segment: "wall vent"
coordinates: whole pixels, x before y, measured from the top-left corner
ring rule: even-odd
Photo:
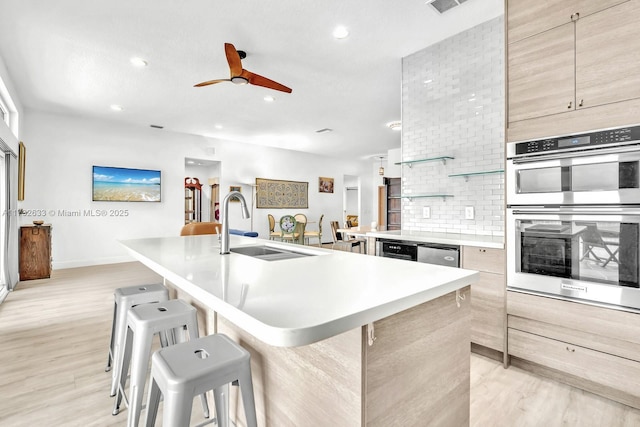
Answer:
[[[428,3],[437,11],[441,14],[467,1],[468,0],[427,0],[427,4]]]

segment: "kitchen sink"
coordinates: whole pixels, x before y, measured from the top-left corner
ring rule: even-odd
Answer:
[[[314,256],[314,254],[293,251],[264,245],[258,246],[251,246],[231,248],[230,252],[253,257],[269,261],[282,260],[305,257],[308,256]]]

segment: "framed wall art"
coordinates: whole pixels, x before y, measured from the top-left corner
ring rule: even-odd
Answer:
[[[318,188],[320,193],[333,193],[334,191],[334,180],[333,178],[323,177],[319,177],[319,186]]]
[[[278,209],[291,208],[308,208],[308,182],[303,182],[279,180],[256,178],[256,208]]]

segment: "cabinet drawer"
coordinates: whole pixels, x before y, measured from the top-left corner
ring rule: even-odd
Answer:
[[[640,390],[637,379],[640,378],[640,363],[581,347],[516,330],[508,329],[509,353],[514,356],[585,380],[598,385],[622,392],[626,395],[626,401],[634,407],[640,406]],[[593,391],[599,394],[607,394],[606,392],[589,387]]]
[[[481,272],[479,281],[471,285],[471,301],[472,311],[471,342],[503,352],[504,342],[504,325],[505,317],[504,296],[505,292],[504,275],[498,274]]]
[[[504,256],[504,250],[502,249],[485,248],[469,246],[463,246],[462,251],[462,266],[463,268],[499,274],[504,274],[504,267],[505,263]]]
[[[507,295],[507,314],[560,326],[578,331],[636,344],[640,344],[640,315],[633,313],[593,306],[579,303],[509,291]]]

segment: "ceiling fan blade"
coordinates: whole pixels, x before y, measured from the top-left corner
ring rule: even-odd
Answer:
[[[230,79],[215,79],[217,80],[212,80],[199,83],[194,85],[194,87],[201,87],[210,85],[222,82],[231,81]]]
[[[229,43],[225,43],[225,51],[230,70],[231,77],[239,76],[242,72],[242,65],[240,56],[237,51],[233,44]]]
[[[288,93],[292,93],[292,89],[274,81],[254,73],[250,72],[244,69],[242,76],[248,79],[249,83],[255,85],[264,87]]]

